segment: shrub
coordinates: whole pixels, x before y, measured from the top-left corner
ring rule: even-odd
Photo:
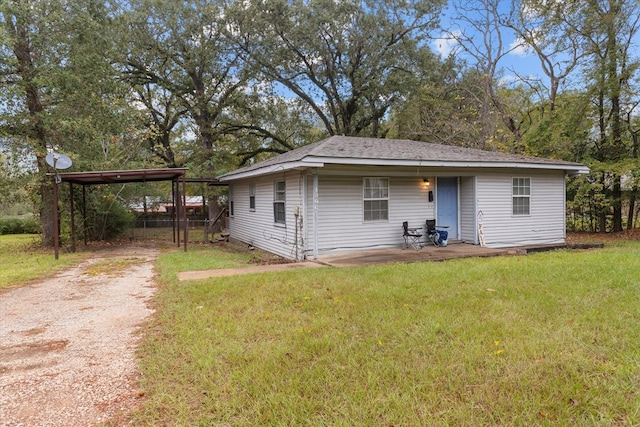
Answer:
[[[0,219],[0,235],[15,234],[36,234],[40,233],[40,225],[37,219],[32,216],[19,218],[15,217],[4,218]]]
[[[94,198],[87,206],[87,221],[89,238],[93,240],[108,240],[120,237],[126,230],[131,228],[135,219],[135,215],[129,211],[110,193],[101,197]]]
[[[37,217],[31,216],[26,217],[22,218],[22,223],[23,229],[22,233],[27,234],[41,234],[41,226],[39,221]]]

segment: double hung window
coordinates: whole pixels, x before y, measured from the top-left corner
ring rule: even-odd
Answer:
[[[363,217],[365,222],[382,221],[387,221],[389,217],[389,178],[363,178]]]
[[[530,203],[531,185],[530,178],[513,178],[512,189],[512,214],[515,216],[530,215]]]
[[[286,222],[285,208],[286,192],[286,185],[285,181],[275,181],[274,184],[274,199],[273,203],[274,217],[274,222],[278,224],[285,224]]]
[[[255,211],[256,205],[255,185],[256,184],[249,184],[249,207],[250,211]]]

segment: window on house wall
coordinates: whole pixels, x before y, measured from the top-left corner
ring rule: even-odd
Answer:
[[[229,209],[229,216],[233,217],[234,215],[234,201],[233,190],[233,186],[230,185],[228,188]]]
[[[374,221],[388,221],[389,184],[389,178],[363,178],[363,217],[365,222]]]
[[[512,212],[514,216],[519,215],[529,215],[530,213],[530,178],[513,178],[512,192],[513,204]]]
[[[275,181],[274,184],[274,200],[273,204],[274,212],[274,222],[280,224],[285,224],[286,222],[285,210],[286,190],[286,186],[285,181]]]
[[[255,211],[256,198],[255,193],[255,184],[249,184],[249,207],[250,211]]]

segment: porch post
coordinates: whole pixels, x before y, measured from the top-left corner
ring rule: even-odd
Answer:
[[[315,167],[313,170],[313,255],[314,259],[318,259],[318,206],[319,202],[318,195],[318,179],[317,170]]]
[[[563,242],[566,243],[567,233],[566,234],[567,228],[567,201],[566,176],[566,172],[563,172],[562,180],[563,186],[563,222],[562,220],[563,228]]]
[[[307,255],[308,243],[307,235],[308,225],[308,181],[306,172],[301,172],[302,188],[302,232],[303,230],[302,238],[303,244],[302,251],[303,259],[305,259]]]

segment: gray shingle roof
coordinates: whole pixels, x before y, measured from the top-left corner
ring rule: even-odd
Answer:
[[[581,164],[559,160],[533,157],[437,144],[408,140],[355,137],[333,136],[332,137],[307,145],[291,151],[223,175],[222,178],[271,166],[320,158],[324,163],[340,163],[342,159],[360,160],[364,162],[369,160],[374,164],[378,160],[403,161],[439,162],[446,163],[516,163],[555,166],[565,166],[569,169],[585,168]]]

